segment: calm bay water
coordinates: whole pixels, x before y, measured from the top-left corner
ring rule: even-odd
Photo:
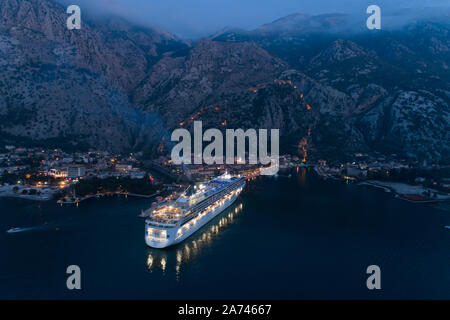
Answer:
[[[69,206],[61,207],[53,202],[39,203],[16,199],[0,198],[0,298],[127,299],[180,299],[213,298],[334,299],[450,299],[450,231],[444,229],[444,225],[450,225],[450,213],[425,206],[401,201],[382,191],[334,181],[321,181],[305,169],[288,176],[258,178],[250,183],[235,204],[183,243],[171,248],[160,250],[148,248],[144,242],[144,220],[137,215],[150,205],[151,200],[114,198],[85,201],[79,207]],[[66,267],[73,264],[81,266],[82,291],[70,291],[66,289]],[[373,264],[381,266],[381,291],[369,291],[366,287],[366,267]],[[6,230],[14,226],[33,228],[27,232],[6,235]]]

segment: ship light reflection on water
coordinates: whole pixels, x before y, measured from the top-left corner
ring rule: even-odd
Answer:
[[[177,246],[163,250],[148,249],[149,251],[146,262],[147,268],[150,272],[159,270],[165,273],[169,268],[174,268],[176,276],[176,280],[179,281],[180,276],[183,266],[185,266],[199,255],[203,249],[208,248],[218,236],[225,231],[228,226],[235,221],[235,217],[241,212],[244,204],[240,203],[226,215],[222,217],[212,225],[203,227],[205,229],[200,229],[198,235],[193,236],[191,240],[187,240],[184,244],[180,244]],[[175,249],[175,254],[174,256],[171,251]]]

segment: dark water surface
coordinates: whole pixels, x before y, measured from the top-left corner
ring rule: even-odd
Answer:
[[[114,198],[86,201],[78,206],[59,206],[53,202],[39,203],[16,199],[0,198],[0,298],[139,299],[253,298],[296,299],[348,298],[359,299],[450,299],[450,231],[444,229],[444,225],[450,225],[450,213],[425,206],[401,201],[382,191],[339,182],[321,181],[305,169],[292,177],[260,178],[250,183],[235,204],[183,243],[169,249],[159,250],[146,247],[144,240],[144,220],[137,215],[151,204],[151,200]],[[66,267],[74,264],[81,267],[82,291],[69,291],[66,287]],[[381,266],[381,291],[369,291],[366,287],[366,267],[373,264]],[[33,230],[7,235],[6,230],[14,226],[22,227],[33,226]]]

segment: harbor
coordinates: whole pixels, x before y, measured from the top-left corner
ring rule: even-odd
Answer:
[[[380,189],[363,187],[338,181],[320,179],[312,169],[300,168],[298,172],[294,169],[277,177],[256,177],[249,181],[236,201],[190,237],[177,245],[164,249],[154,249],[146,246],[144,239],[144,219],[137,215],[149,208],[155,199],[115,197],[85,200],[78,206],[61,206],[53,202],[32,202],[14,198],[0,198],[3,213],[0,218],[0,249],[9,257],[0,264],[0,281],[2,298],[25,298],[44,299],[57,298],[80,299],[110,298],[143,299],[228,299],[263,299],[276,297],[286,299],[308,299],[343,298],[374,299],[373,293],[365,289],[366,267],[372,264],[380,265],[383,271],[383,291],[377,298],[414,299],[426,298],[439,299],[450,299],[448,290],[450,257],[448,252],[450,217],[448,212],[431,207],[425,204],[403,201]],[[80,265],[84,274],[83,290],[74,293],[65,289],[66,267],[71,264]],[[34,229],[11,234],[6,233],[12,226]],[[33,268],[28,264],[33,260]]]

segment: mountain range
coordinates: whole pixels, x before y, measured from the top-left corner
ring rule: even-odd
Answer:
[[[359,152],[393,153],[413,159],[450,162],[450,12],[443,9],[439,15],[413,21],[396,28],[377,30],[364,30],[365,20],[360,27],[345,14],[308,15],[293,14],[250,31],[226,29],[209,37],[192,42],[185,41],[167,32],[135,25],[116,17],[83,20],[81,30],[67,30],[65,8],[49,0],[0,0],[0,143],[56,146],[75,149],[96,148],[120,152],[147,150],[152,155],[168,152],[170,132],[179,127],[192,128],[193,120],[202,120],[204,127],[227,128],[280,128],[282,150],[296,150],[299,143],[317,157],[341,158]]]

